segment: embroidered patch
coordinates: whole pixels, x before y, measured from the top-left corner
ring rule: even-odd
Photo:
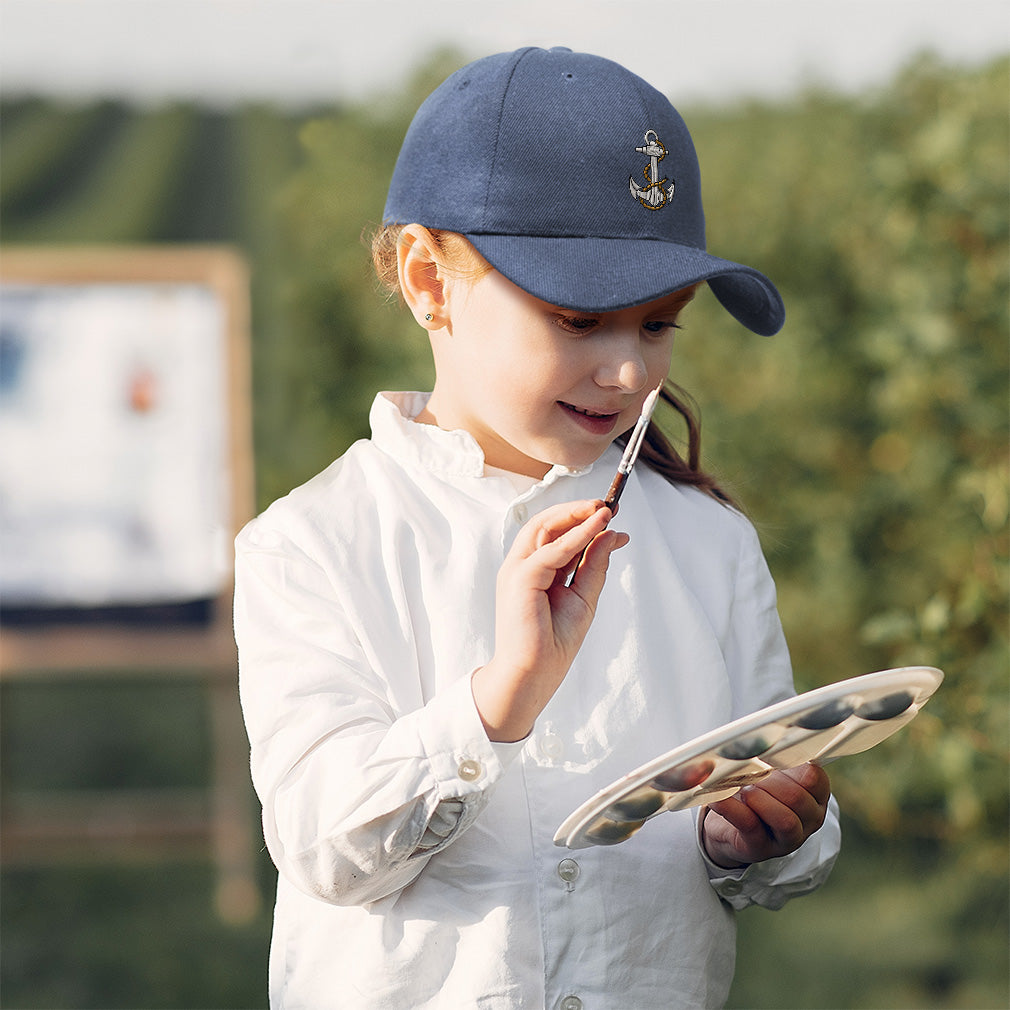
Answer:
[[[661,209],[674,196],[675,182],[666,178],[659,179],[659,162],[666,156],[667,150],[653,130],[649,130],[644,135],[645,145],[635,148],[636,151],[649,157],[650,161],[642,171],[647,183],[644,187],[637,184],[632,176],[628,177],[631,196],[648,209],[653,210]]]

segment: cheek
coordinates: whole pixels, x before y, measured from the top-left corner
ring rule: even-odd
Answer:
[[[469,392],[475,410],[483,414],[497,427],[507,427],[516,422],[523,423],[533,415],[540,398],[538,394],[540,386],[537,369],[521,357],[509,354],[497,354],[473,362],[473,381]]]
[[[654,379],[653,386],[668,375],[672,362],[673,342],[672,338],[646,348],[642,355],[651,379]]]
[[[530,397],[548,394],[557,396],[585,364],[583,356],[576,354],[565,355],[540,334],[535,332],[518,335],[506,352],[495,356],[497,372],[517,394],[525,394]]]

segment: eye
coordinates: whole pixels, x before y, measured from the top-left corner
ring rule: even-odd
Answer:
[[[585,334],[593,330],[599,325],[600,321],[598,317],[578,316],[556,315],[554,318],[555,323],[561,328],[571,333],[580,334]]]
[[[675,320],[650,320],[642,324],[642,329],[646,332],[657,336],[665,334],[667,331],[678,330],[682,328]]]

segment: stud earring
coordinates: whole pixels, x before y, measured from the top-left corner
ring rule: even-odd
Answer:
[[[433,316],[430,312],[425,314],[424,319],[429,322],[433,320]]]

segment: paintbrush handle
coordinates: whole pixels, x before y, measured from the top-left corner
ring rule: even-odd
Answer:
[[[625,487],[631,470],[636,460],[659,396],[661,385],[647,397],[640,416],[629,438],[617,470],[604,500],[604,506],[614,512]],[[584,549],[565,585],[569,585],[585,554]]]
[[[627,481],[630,471],[619,471],[616,473],[604,500],[604,505],[613,511],[618,503]]]

